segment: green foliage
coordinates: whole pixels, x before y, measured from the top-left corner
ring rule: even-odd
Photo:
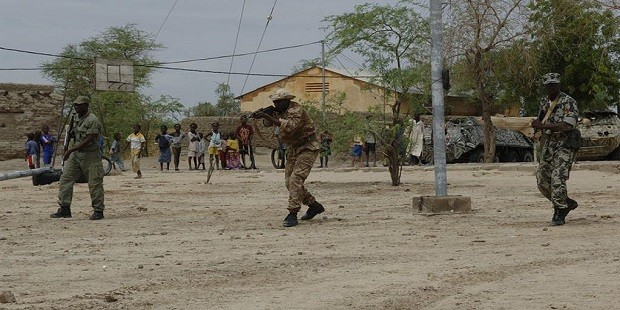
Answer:
[[[225,116],[229,114],[236,113],[240,113],[240,104],[234,99],[234,95],[231,93],[229,84],[224,83],[220,83],[215,91],[218,96],[216,107],[217,111],[218,111],[220,116]]]
[[[365,68],[378,75],[375,82],[393,90],[398,94],[391,105],[394,124],[398,118],[402,102],[410,101],[405,98],[412,90],[425,91],[429,89],[423,87],[430,84],[430,78],[427,73],[429,66],[429,47],[430,27],[427,19],[421,17],[411,6],[416,4],[415,0],[400,1],[397,5],[364,4],[355,6],[354,12],[333,16],[328,16],[324,20],[328,25],[323,28],[329,31],[326,41],[333,43],[329,55],[336,55],[345,50],[350,50],[362,56]]]
[[[52,80],[65,93],[68,103],[79,95],[86,95],[91,97],[90,110],[101,119],[103,127],[102,134],[109,139],[116,132],[129,133],[133,124],[145,121],[156,122],[154,118],[161,117],[157,122],[164,121],[164,113],[179,111],[179,101],[163,99],[166,103],[159,101],[151,103],[149,98],[140,93],[141,88],[150,85],[150,77],[154,72],[154,68],[148,66],[158,65],[150,53],[163,48],[161,44],[154,42],[154,36],[138,29],[135,24],[128,24],[123,27],[110,27],[97,36],[88,39],[80,43],[67,45],[61,53],[61,57],[43,64],[43,75]],[[93,91],[94,67],[93,62],[95,57],[108,59],[129,60],[134,61],[134,79],[135,93]]]
[[[618,27],[620,17],[616,16],[609,10],[604,10],[593,1],[589,0],[538,0],[532,2],[531,7],[533,11],[530,20],[533,30],[532,52],[537,56],[539,76],[547,72],[559,72],[562,76],[562,89],[576,99],[581,111],[587,110],[606,109],[613,104],[617,104],[620,100],[620,31]],[[540,88],[540,79],[535,81]]]
[[[187,108],[184,112],[184,116],[187,117],[197,117],[216,116],[220,115],[220,113],[217,108],[216,106],[209,102],[200,102],[195,106]]]

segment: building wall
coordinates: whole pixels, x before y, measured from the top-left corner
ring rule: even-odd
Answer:
[[[280,88],[284,88],[297,97],[293,101],[302,102],[311,101],[316,102],[319,107],[322,102],[322,94],[320,86],[322,81],[320,68],[313,68],[299,74],[265,86],[243,96],[240,101],[242,112],[250,112],[272,104],[269,96]],[[367,112],[370,106],[383,105],[383,91],[380,87],[351,78],[340,75],[326,70],[326,84],[328,84],[328,99],[341,92],[346,93],[346,98],[343,103],[343,108],[350,111],[363,112]]]
[[[50,127],[50,132],[56,137],[60,118],[60,109],[62,98],[60,95],[54,93],[54,87],[49,85],[13,84],[6,84],[0,83],[0,160],[4,160],[24,157],[24,145],[27,139],[25,134],[41,129],[42,126],[46,124]]]

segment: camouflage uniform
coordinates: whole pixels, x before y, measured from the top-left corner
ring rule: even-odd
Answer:
[[[285,173],[285,185],[289,192],[289,201],[288,210],[295,212],[299,210],[302,204],[307,205],[314,203],[315,199],[303,185],[310,172],[317,158],[320,148],[316,135],[316,129],[314,124],[308,113],[296,102],[291,101],[290,106],[280,120],[280,136],[282,141],[288,145]]]
[[[59,205],[65,208],[69,208],[72,202],[73,188],[74,183],[83,175],[87,177],[91,199],[91,203],[94,211],[103,212],[104,208],[103,169],[99,147],[96,141],[80,150],[72,152],[64,165],[64,169],[59,182]],[[74,130],[75,134],[75,145],[81,143],[88,135],[101,133],[101,124],[97,117],[90,112],[82,118],[77,119]]]
[[[537,184],[540,191],[545,197],[553,203],[554,208],[559,209],[570,208],[567,204],[567,191],[566,182],[569,178],[570,171],[576,154],[576,150],[563,146],[567,138],[566,132],[553,132],[547,129],[543,131],[542,141],[544,141],[541,150],[541,156],[537,173]],[[560,92],[558,102],[554,110],[547,121],[547,123],[556,123],[565,122],[575,127],[577,123],[578,113],[577,105],[575,100],[567,94]],[[541,100],[540,115],[544,115],[547,111],[551,103],[546,97]]]

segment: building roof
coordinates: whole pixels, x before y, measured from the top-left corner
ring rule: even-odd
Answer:
[[[341,69],[325,67],[325,71],[344,77],[349,78],[380,87],[385,88],[385,87],[375,82],[373,82],[373,78],[377,76],[367,71],[357,70]],[[240,95],[234,98],[236,99],[240,99],[244,96],[259,90],[273,85],[285,80],[289,79],[293,77],[321,77],[316,75],[303,75],[303,73],[307,72],[315,68],[321,69],[322,67],[316,65],[311,67],[292,74],[288,76],[275,81],[264,85]]]

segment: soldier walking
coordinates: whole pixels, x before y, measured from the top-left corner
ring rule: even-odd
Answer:
[[[532,121],[532,128],[542,131],[541,156],[537,173],[537,184],[540,191],[553,204],[554,212],[551,222],[552,226],[564,225],[566,216],[578,206],[577,202],[568,197],[566,184],[580,141],[580,136],[575,136],[576,127],[578,119],[578,110],[576,101],[565,93],[560,91],[560,75],[556,73],[548,73],[543,76],[543,83],[547,92],[547,96],[542,98],[538,117]]]
[[[75,124],[73,131],[75,140],[73,146],[64,150],[63,158],[65,162],[64,169],[59,182],[59,198],[58,203],[60,207],[57,212],[50,215],[51,218],[71,218],[71,205],[73,193],[73,186],[78,179],[83,175],[87,177],[89,190],[91,198],[91,204],[94,211],[89,220],[100,220],[104,218],[103,212],[104,208],[103,169],[99,147],[97,142],[99,138],[101,130],[101,124],[97,117],[89,112],[89,106],[90,100],[84,96],[78,96],[74,102],[74,108],[77,113],[77,119],[74,120]]]
[[[275,110],[280,117],[262,112],[258,113],[257,117],[266,119],[280,128],[280,138],[288,145],[285,172],[285,185],[289,192],[288,214],[284,220],[283,227],[295,227],[298,223],[297,214],[300,210],[302,204],[309,206],[308,210],[301,218],[301,220],[310,220],[325,210],[323,206],[309,193],[304,184],[319,153],[319,147],[314,123],[308,114],[298,102],[290,101],[295,97],[283,89],[279,89],[269,97],[274,102]]]

